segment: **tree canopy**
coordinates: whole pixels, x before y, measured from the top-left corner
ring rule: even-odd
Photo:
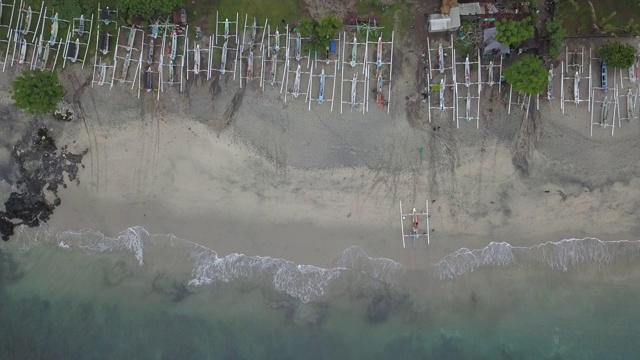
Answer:
[[[518,91],[522,91],[528,94],[536,95],[545,91],[548,86],[548,69],[546,69],[543,62],[540,58],[530,55],[526,55],[513,64],[504,71],[504,75],[508,83],[512,85],[514,90]]]
[[[618,41],[610,41],[601,46],[599,50],[599,56],[610,66],[618,68],[628,68],[632,66],[635,61],[637,53],[634,46]]]
[[[567,32],[561,20],[554,19],[547,19],[545,26],[545,37],[549,43],[549,55],[553,58],[557,58],[560,54],[560,47],[564,38],[567,36]]]
[[[308,18],[302,19],[298,27],[299,32],[303,37],[307,37],[310,39],[303,46],[303,51],[311,51],[322,50],[328,47],[332,38],[336,35],[335,34],[343,25],[342,21],[334,15],[328,15],[317,21],[314,19]]]
[[[31,70],[23,73],[14,80],[12,93],[11,95],[16,107],[22,109],[26,112],[32,114],[43,114],[54,111],[58,103],[62,98],[64,93],[56,72],[43,72],[40,70]]]
[[[182,0],[120,0],[118,6],[119,10],[129,14],[131,16],[140,16],[146,19],[153,17],[157,13],[161,13],[165,14],[170,13],[177,7],[183,5]]]
[[[505,45],[518,47],[523,42],[534,37],[535,33],[534,27],[531,23],[531,18],[526,18],[519,21],[503,19],[497,22],[496,27],[498,32],[496,37],[499,42]]]

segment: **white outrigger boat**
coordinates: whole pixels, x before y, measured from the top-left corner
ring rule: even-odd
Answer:
[[[106,76],[106,66],[104,62],[100,61],[100,62],[98,65],[98,79],[97,83],[101,86],[104,85],[105,80]]]
[[[127,51],[131,51],[131,50],[133,47],[135,41],[136,33],[137,32],[135,28],[131,27],[130,30],[127,35],[128,41],[126,49]]]
[[[173,85],[174,81],[174,77],[175,69],[174,71],[175,64],[173,60],[170,60],[169,67],[169,79],[168,81],[170,85]]]
[[[633,109],[633,97],[632,90],[633,89],[629,88],[628,89],[626,96],[627,117],[628,121],[630,121],[630,122],[634,120]]]
[[[377,55],[376,64],[377,68],[380,68],[382,65],[382,56],[383,52],[382,43],[382,36],[379,36],[377,50]]]
[[[493,86],[494,84],[494,66],[493,61],[490,61],[488,69],[488,78],[489,76],[488,82],[489,86]]]
[[[25,60],[26,57],[27,45],[26,39],[23,37],[21,41],[20,52],[18,64],[23,64]]]
[[[471,98],[470,91],[467,92],[466,101],[466,121],[468,121],[468,122],[472,120],[471,113]]]
[[[470,87],[471,83],[470,78],[470,67],[469,56],[467,55],[465,62],[465,85],[466,87]]]
[[[578,71],[576,71],[574,81],[574,102],[577,106],[579,104],[580,100],[579,87],[580,79],[580,75]]]
[[[438,55],[439,71],[442,75],[444,72],[444,53],[442,43],[439,43],[438,51]]]
[[[34,67],[40,69],[41,67],[42,60],[43,56],[43,35],[41,34],[39,38],[36,53],[36,57]]]
[[[275,52],[278,52],[280,48],[280,37],[278,28],[276,28],[275,35],[275,41],[274,48]]]
[[[246,75],[248,79],[251,79],[253,73],[253,69],[254,55],[252,51],[250,51],[248,56],[247,69],[247,75]]]
[[[30,5],[26,11],[26,16],[24,21],[23,34],[25,34],[29,33],[30,26],[32,21],[32,9]]]
[[[299,95],[300,84],[301,72],[301,66],[299,63],[297,66],[295,78],[294,83],[293,92],[293,96],[297,98]]]
[[[603,128],[607,126],[606,122],[608,115],[608,96],[605,96],[604,100],[603,100],[601,112],[601,117],[600,124]]]
[[[196,44],[196,46],[194,50],[194,66],[193,71],[195,75],[198,75],[200,71],[200,59],[201,55],[200,50],[200,45],[198,44]]]
[[[77,32],[79,36],[82,36],[84,34],[84,30],[85,22],[84,15],[80,15],[79,22],[79,26],[77,30],[75,31]]]
[[[148,66],[145,72],[145,78],[144,82],[145,86],[145,91],[150,93],[153,87],[153,82],[152,78],[153,74],[151,68],[151,66]]]
[[[294,51],[294,56],[296,60],[296,61],[300,61],[301,57],[301,36],[299,32],[298,32],[296,37]]]
[[[43,53],[42,55],[41,68],[45,68],[48,60],[48,58],[50,51],[50,43],[45,41]]]
[[[440,83],[439,96],[439,106],[441,111],[443,111],[445,107],[445,79],[441,79]]]
[[[553,65],[551,65],[549,69],[548,82],[549,82],[548,86],[547,97],[549,100],[553,99],[553,92],[554,88],[553,81]]]
[[[277,70],[277,53],[274,52],[274,53],[271,60],[270,77],[270,83],[273,87],[275,84],[275,82]]]
[[[251,35],[249,43],[250,49],[255,43],[255,39],[257,35],[257,22],[255,16],[253,22],[251,29]]]
[[[221,60],[221,66],[220,70],[221,74],[225,74],[226,69],[226,65],[228,46],[228,41],[225,41],[223,46]]]
[[[356,63],[357,57],[357,40],[355,36],[354,37],[352,49],[352,58],[350,63],[351,67],[355,67],[357,62]]]
[[[353,109],[356,105],[357,87],[358,78],[358,74],[356,72],[353,76],[352,82],[351,97],[351,105]]]
[[[380,109],[384,108],[383,107],[383,95],[382,91],[384,82],[383,77],[381,73],[378,74],[377,83],[377,102]]]
[[[130,52],[126,54],[124,62],[121,76],[120,83],[123,84],[126,80],[127,75],[131,60],[131,54]]]
[[[226,41],[229,37],[229,19],[227,18],[225,19],[224,32],[224,38]]]
[[[171,38],[171,42],[172,41],[170,50],[169,55],[170,60],[173,61],[174,61],[176,57],[177,47],[177,33],[174,29],[172,32]]]
[[[403,213],[402,207],[402,203],[400,201],[400,216],[403,248],[406,248],[405,238],[412,238],[413,247],[415,248],[417,241],[418,237],[425,236],[427,239],[427,243],[430,244],[430,226],[429,219],[433,216],[429,213],[428,200],[425,200],[425,210],[419,212],[414,207],[411,213]],[[419,221],[420,217],[426,217],[427,231],[420,233],[419,230]],[[406,235],[404,231],[404,223],[408,216],[412,220],[411,231]]]
[[[50,38],[49,43],[51,46],[55,45],[58,31],[59,24],[58,23],[58,15],[56,12],[51,18],[52,23],[51,28],[51,34]]]
[[[323,103],[324,99],[325,78],[325,70],[324,67],[321,71],[320,78],[320,86],[318,94],[318,103],[321,104]]]

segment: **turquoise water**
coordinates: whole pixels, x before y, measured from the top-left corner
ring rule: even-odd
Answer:
[[[570,240],[521,249],[501,242],[474,251],[463,249],[446,257],[429,270],[413,270],[387,259],[371,259],[360,248],[348,248],[331,270],[296,264],[286,260],[234,254],[220,258],[214,251],[171,236],[159,235],[150,236],[141,228],[132,228],[111,239],[95,231],[54,233],[45,229],[21,229],[13,241],[1,245],[0,288],[0,359],[448,359],[636,359],[640,350],[637,339],[640,332],[640,267],[637,260],[640,249],[638,242],[603,242],[594,239]]]

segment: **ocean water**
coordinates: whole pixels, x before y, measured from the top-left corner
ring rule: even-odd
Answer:
[[[20,230],[11,242],[0,244],[0,359],[459,359],[637,359],[640,353],[640,284],[640,241],[602,241],[595,239],[573,239],[545,243],[529,248],[494,242],[483,249],[460,249],[424,270],[411,269],[389,259],[371,258],[359,247],[348,248],[328,269],[267,257],[252,257],[239,254],[220,256],[213,250],[170,235],[150,235],[141,227],[129,228],[113,239],[96,231],[56,232],[45,228]]]

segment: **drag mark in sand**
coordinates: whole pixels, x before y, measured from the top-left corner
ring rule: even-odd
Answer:
[[[215,121],[211,123],[211,129],[218,133],[218,135],[228,127],[235,118],[236,114],[242,103],[246,87],[237,90],[231,102],[227,106],[227,107],[222,115],[218,117]]]
[[[99,156],[97,140],[93,126],[89,120],[85,109],[83,103],[80,99],[81,95],[90,83],[92,77],[88,77],[84,84],[81,84],[76,75],[74,74],[68,79],[73,83],[78,86],[74,93],[73,99],[78,108],[78,112],[82,119],[87,136],[88,142],[89,153],[91,157],[90,162],[90,184],[95,187],[96,192],[99,193],[99,185],[100,181],[99,176]],[[97,116],[97,111],[95,108],[95,102],[92,97],[94,108]]]
[[[141,133],[141,139],[139,143],[139,148],[136,154],[136,168],[133,175],[133,183],[137,194],[148,194],[155,183],[155,176],[157,172],[160,137],[160,122],[164,117],[165,110],[160,102],[156,102],[151,114],[145,111],[145,105],[141,103],[140,111],[141,123],[140,121]]]

